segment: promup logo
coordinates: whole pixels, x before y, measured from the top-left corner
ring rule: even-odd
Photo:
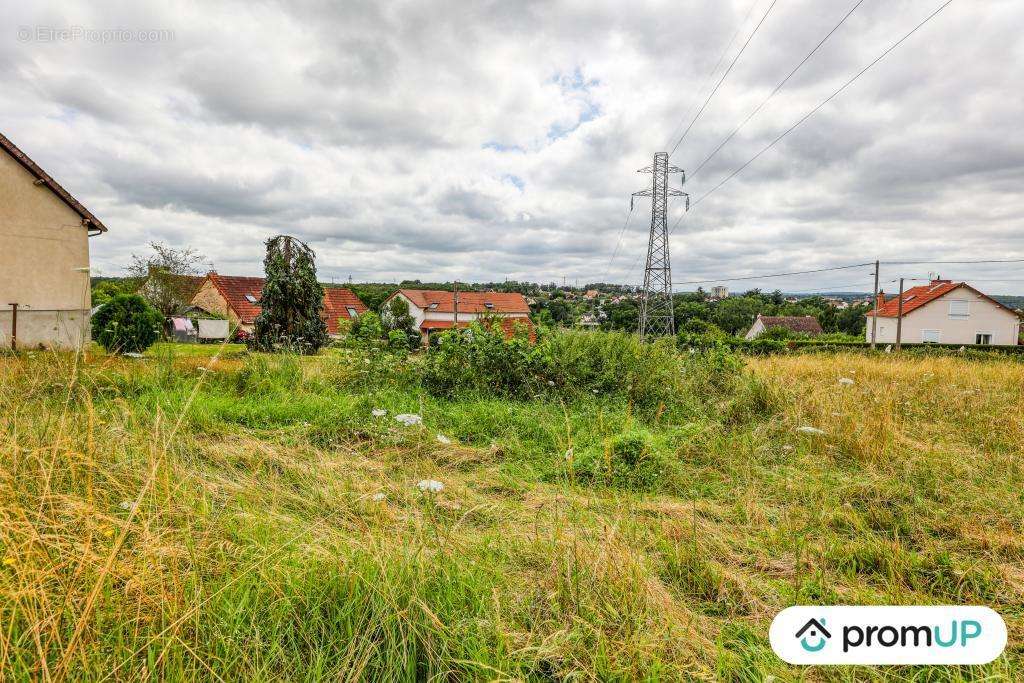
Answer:
[[[983,664],[998,658],[1006,644],[1007,636],[1005,624],[999,615],[988,607],[974,606],[918,607],[791,607],[780,612],[772,623],[769,635],[773,650],[785,661],[796,664]]]
[[[796,634],[796,638],[800,639],[800,643],[804,650],[808,652],[817,652],[823,649],[827,643],[832,634],[824,627],[825,618],[820,620],[812,618],[806,622],[802,628]],[[808,641],[809,639],[816,644],[811,645]]]

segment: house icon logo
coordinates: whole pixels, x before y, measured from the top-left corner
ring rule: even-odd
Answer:
[[[795,635],[800,641],[801,647],[808,652],[817,652],[823,649],[831,635],[824,625],[825,619],[820,619],[812,618],[805,623]]]

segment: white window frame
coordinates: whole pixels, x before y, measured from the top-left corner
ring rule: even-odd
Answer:
[[[346,307],[346,309],[348,313],[350,318],[354,319],[358,317],[358,313],[356,309],[353,307]]]
[[[969,319],[970,313],[970,301],[966,300],[950,300],[948,303],[948,315],[950,319],[959,320],[965,320]],[[954,306],[958,304],[963,304],[963,312],[955,312]]]
[[[995,335],[993,331],[977,331],[975,337],[975,345],[993,345],[993,342]],[[987,344],[983,344],[977,340],[979,335],[986,335],[990,338]]]
[[[938,329],[921,329],[921,343],[941,343],[941,337],[942,331]],[[929,339],[928,337],[930,333],[934,333],[935,339]]]

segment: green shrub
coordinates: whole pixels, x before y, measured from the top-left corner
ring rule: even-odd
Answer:
[[[163,319],[159,312],[152,307],[139,295],[120,294],[113,297],[92,316],[92,338],[106,350],[117,353],[138,353],[150,347],[160,336]]]
[[[652,435],[647,430],[635,429],[619,435],[610,440],[603,451],[591,450],[581,455],[576,464],[576,474],[583,481],[634,491],[659,491],[672,480],[674,464],[654,447]]]
[[[512,338],[507,338],[500,325],[487,326],[474,322],[467,330],[448,331],[438,337],[436,346],[430,348],[423,365],[423,384],[426,389],[436,395],[449,397],[461,392],[468,391],[517,398],[528,398],[536,394],[545,384],[545,379],[550,373],[550,360],[541,346],[532,344],[525,329],[520,328]]]

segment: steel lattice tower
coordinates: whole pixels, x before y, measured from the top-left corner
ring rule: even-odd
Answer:
[[[643,288],[640,305],[640,337],[644,338],[649,335],[674,335],[675,331],[672,298],[672,282],[667,217],[669,196],[685,196],[687,211],[689,207],[689,195],[682,191],[668,188],[668,173],[682,173],[682,183],[686,183],[684,170],[668,164],[668,153],[655,153],[653,165],[637,171],[652,174],[652,185],[650,189],[634,193],[632,197],[652,197],[651,221]]]

